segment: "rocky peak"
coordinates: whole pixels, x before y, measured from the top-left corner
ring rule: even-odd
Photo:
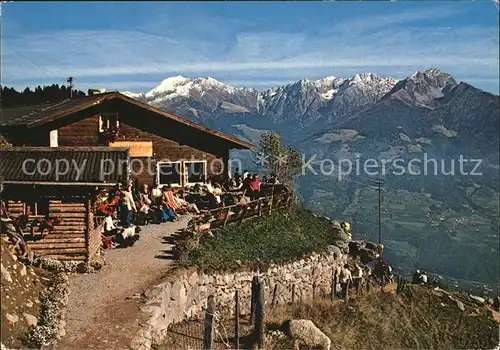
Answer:
[[[437,100],[444,96],[444,91],[447,91],[458,84],[450,74],[442,72],[438,69],[434,68],[430,68],[422,72],[418,71],[409,77],[397,83],[391,91],[389,92],[388,97],[398,99],[402,102],[420,107],[433,108],[437,105]]]

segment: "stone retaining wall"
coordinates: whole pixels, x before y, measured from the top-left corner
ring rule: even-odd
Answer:
[[[283,303],[292,302],[292,285],[295,285],[295,300],[312,298],[314,289],[315,295],[331,292],[332,272],[346,263],[347,257],[336,251],[331,253],[319,254],[313,254],[300,260],[280,265],[276,264],[272,265],[265,271],[258,272],[252,271],[246,271],[224,274],[199,274],[194,271],[185,271],[178,276],[175,281],[165,282],[154,287],[146,293],[147,301],[142,310],[148,314],[148,320],[142,327],[140,331],[131,344],[132,348],[141,350],[150,349],[152,345],[160,343],[166,336],[169,325],[191,318],[198,318],[203,316],[203,309],[206,305],[208,296],[212,294],[216,297],[217,311],[228,316],[234,312],[234,299],[235,291],[239,290],[240,306],[242,314],[248,314],[250,310],[251,284],[253,276],[259,276],[265,287],[265,304],[271,303],[275,285],[278,285],[276,303]]]

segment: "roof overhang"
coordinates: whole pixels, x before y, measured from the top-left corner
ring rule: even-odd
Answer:
[[[162,110],[145,103],[124,95],[118,92],[114,92],[98,96],[87,103],[83,103],[75,107],[66,109],[60,112],[48,116],[42,119],[26,124],[27,128],[33,128],[66,116],[100,104],[108,100],[118,99],[147,110],[177,122],[202,131],[224,140],[227,141],[234,146],[233,149],[241,149],[254,150],[258,147],[252,144],[239,139],[231,135],[218,131],[214,130],[171,113]]]
[[[116,186],[116,183],[89,183],[67,182],[41,182],[19,181],[2,181],[3,184],[29,185],[36,186],[42,185],[49,186],[81,186],[102,187],[102,186],[111,187]]]

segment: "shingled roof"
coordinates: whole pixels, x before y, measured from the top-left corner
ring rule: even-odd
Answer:
[[[5,147],[0,149],[0,177],[5,184],[31,184],[72,185],[113,185],[127,178],[126,166],[129,158],[127,148],[89,147],[56,147],[52,148],[42,147]]]
[[[211,129],[168,112],[162,110],[124,95],[118,92],[109,92],[96,95],[76,98],[52,104],[36,106],[31,109],[27,108],[24,112],[20,108],[16,111],[9,109],[1,110],[0,119],[0,124],[2,127],[17,126],[24,126],[30,128],[39,126],[74,113],[84,110],[107,100],[118,99],[132,104],[148,110],[157,114],[162,117],[165,117],[188,126],[202,131],[230,142],[235,148],[244,149],[256,149],[255,145],[239,139],[231,135]]]

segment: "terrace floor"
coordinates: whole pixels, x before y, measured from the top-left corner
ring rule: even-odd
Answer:
[[[69,276],[70,293],[65,315],[66,333],[52,349],[122,349],[127,348],[140,326],[140,321],[137,317],[140,313],[141,294],[154,285],[167,275],[173,261],[169,252],[172,248],[171,244],[167,243],[164,238],[173,235],[179,230],[185,227],[191,217],[183,216],[178,222],[155,225],[142,226],[139,240],[131,247],[122,249],[118,248],[106,251],[105,256],[105,264],[99,272],[88,274],[77,274]]]

